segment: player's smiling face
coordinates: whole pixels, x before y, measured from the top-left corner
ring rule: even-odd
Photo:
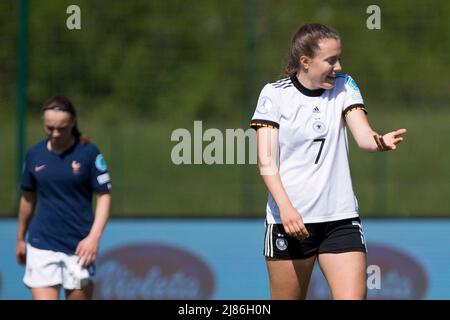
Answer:
[[[336,78],[336,73],[342,70],[340,62],[341,48],[340,41],[332,38],[324,39],[319,41],[319,49],[317,49],[313,58],[304,56],[300,59],[303,68],[299,78],[300,82],[309,89],[318,89],[322,88],[327,90],[333,88]]]
[[[70,113],[64,111],[56,110],[46,110],[43,115],[44,123],[44,129],[52,145],[57,148],[63,148],[67,146],[71,143],[73,138],[72,134],[72,130],[74,126],[74,121]]]

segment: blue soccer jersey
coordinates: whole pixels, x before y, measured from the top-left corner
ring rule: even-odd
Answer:
[[[110,193],[111,183],[104,158],[96,146],[90,143],[84,144],[77,140],[74,145],[64,152],[58,155],[47,149],[47,139],[35,145],[27,152],[21,184],[22,190],[37,192],[37,208],[29,228],[29,232],[27,240],[30,245],[37,248],[74,254],[78,243],[88,235],[92,226],[94,217],[92,209],[92,199],[93,193]]]

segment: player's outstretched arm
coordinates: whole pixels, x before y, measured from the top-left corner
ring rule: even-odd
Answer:
[[[407,129],[400,129],[393,131],[386,134],[382,136],[376,135],[374,135],[374,139],[377,145],[378,151],[384,151],[395,150],[398,143],[405,141],[404,137],[402,137],[402,135],[407,133]]]
[[[407,133],[407,129],[399,129],[388,133],[384,135],[380,135],[371,128],[366,116],[362,110],[355,110],[348,113],[345,120],[359,148],[367,152],[374,152],[395,150],[398,143],[405,141],[405,137],[401,136]]]

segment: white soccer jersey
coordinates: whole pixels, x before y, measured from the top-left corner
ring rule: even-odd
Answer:
[[[348,156],[348,143],[345,122],[345,115],[355,108],[365,110],[363,99],[355,82],[348,74],[338,74],[333,88],[329,90],[320,89],[316,90],[310,90],[301,85],[296,77],[285,78],[265,86],[261,92],[256,109],[251,122],[252,128],[265,127],[274,127],[278,129],[279,157],[278,161],[281,180],[292,204],[302,216],[304,223],[316,223],[358,217],[358,204],[352,186]],[[269,192],[267,207],[267,223],[281,223],[279,208]]]

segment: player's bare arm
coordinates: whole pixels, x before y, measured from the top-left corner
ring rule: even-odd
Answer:
[[[280,211],[280,216],[285,230],[288,235],[301,239],[308,237],[308,232],[301,217],[292,204],[284,188],[279,174],[275,156],[276,152],[275,152],[278,141],[277,140],[278,130],[274,128],[260,128],[257,132],[258,156],[258,165],[265,184],[275,200]]]
[[[16,257],[18,264],[25,265],[26,245],[25,238],[32,215],[33,215],[36,203],[36,193],[29,191],[23,191],[20,201],[19,214],[18,232],[17,236],[16,253]]]
[[[90,265],[95,262],[97,255],[98,247],[100,239],[105,227],[108,220],[111,204],[111,195],[108,193],[101,193],[97,195],[97,203],[94,222],[90,232],[88,236],[81,241],[78,245],[76,251],[76,255],[78,255],[84,267],[88,267]]]
[[[346,115],[346,122],[359,148],[367,152],[375,152],[395,150],[398,143],[405,141],[403,135],[407,133],[407,129],[400,129],[381,135],[374,131],[369,124],[366,114],[361,110],[353,110]]]

